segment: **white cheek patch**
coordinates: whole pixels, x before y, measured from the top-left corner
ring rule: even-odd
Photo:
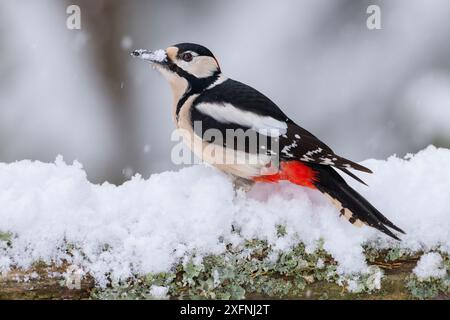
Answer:
[[[183,60],[177,59],[176,64],[181,68],[187,72],[199,78],[205,78],[210,76],[214,74],[218,70],[218,66],[216,61],[214,58],[206,56],[194,56],[193,60],[189,62]]]
[[[177,59],[175,63],[177,66],[186,71],[188,71],[189,65],[189,63],[183,60]]]
[[[254,113],[242,110],[228,103],[221,104],[205,103],[201,103],[196,106],[197,110],[209,116],[222,123],[233,123],[247,127],[262,133],[263,131],[269,133],[278,132],[278,136],[287,132],[287,125],[285,122],[277,120],[269,116],[261,116]]]

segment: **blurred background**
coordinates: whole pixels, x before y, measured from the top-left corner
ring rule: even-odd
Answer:
[[[450,0],[357,1],[353,0],[290,0],[276,1],[248,0],[214,1],[74,0],[68,1],[46,0],[1,0],[0,9],[0,162],[30,159],[53,161],[58,154],[62,154],[67,162],[77,159],[85,166],[90,181],[119,183],[140,172],[145,178],[152,173],[175,169],[169,158],[172,146],[171,93],[164,79],[145,64],[130,57],[129,52],[135,48],[159,49],[181,42],[193,42],[205,45],[215,53],[226,75],[255,87],[276,102],[290,117],[325,141],[341,155],[358,161],[368,158],[385,158],[393,153],[402,156],[409,152],[416,152],[429,144],[450,147]],[[70,30],[66,27],[67,7],[73,3],[81,8],[81,30]],[[369,30],[366,25],[368,5],[380,5],[382,30]]]

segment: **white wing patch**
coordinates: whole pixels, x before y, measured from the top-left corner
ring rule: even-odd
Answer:
[[[335,166],[333,165],[337,164],[334,162],[338,160],[334,155],[328,154],[327,156],[323,156],[318,159],[321,160],[320,164],[327,165]],[[344,167],[348,166],[348,168],[352,168],[349,165],[345,164]]]
[[[259,132],[264,131],[271,134],[271,136],[279,136],[287,132],[287,124],[284,122],[273,118],[269,116],[261,116],[251,112],[242,110],[228,103],[219,104],[209,103],[201,103],[195,106],[197,110],[209,116],[222,123],[233,123],[247,127]],[[278,132],[278,134],[274,133]]]
[[[280,151],[284,154],[289,157],[294,157],[294,155],[290,152],[292,148],[296,148],[298,146],[297,141],[294,140],[290,145],[284,146],[282,150]]]
[[[320,154],[323,150],[323,149],[319,147],[320,148],[318,148],[314,150],[309,151],[305,154],[308,156],[313,156],[315,154]]]

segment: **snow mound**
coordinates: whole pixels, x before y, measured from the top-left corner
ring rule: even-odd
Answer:
[[[248,194],[234,192],[231,182],[227,176],[213,168],[201,165],[186,168],[179,171],[154,174],[147,180],[137,175],[123,185],[117,186],[106,183],[98,185],[89,182],[81,165],[76,162],[69,166],[59,156],[54,163],[23,161],[0,165],[0,232],[13,234],[11,244],[0,240],[0,271],[6,271],[13,266],[26,268],[36,261],[59,263],[66,260],[93,275],[99,285],[105,285],[109,279],[118,280],[138,274],[168,271],[177,263],[188,257],[224,253],[227,244],[239,245],[246,239],[267,240],[276,251],[286,251],[302,241],[310,252],[316,249],[320,239],[324,247],[339,263],[338,271],[343,274],[368,272],[362,245],[367,244],[381,248],[399,247],[414,251],[438,249],[448,253],[450,246],[450,169],[450,150],[430,147],[403,160],[394,156],[385,161],[369,160],[362,162],[374,171],[374,175],[363,175],[370,187],[352,184],[392,221],[407,232],[400,244],[370,227],[356,228],[341,218],[336,210],[320,193],[286,183],[277,185],[259,184]],[[279,225],[285,226],[287,234],[281,237],[276,233]]]
[[[425,254],[421,257],[413,271],[413,273],[417,276],[419,280],[424,280],[428,279],[433,278],[439,279],[445,277],[447,273],[446,269],[443,266],[443,261],[442,257],[439,253],[433,252]]]

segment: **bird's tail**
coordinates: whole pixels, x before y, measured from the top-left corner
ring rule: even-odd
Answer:
[[[362,196],[348,185],[344,179],[331,167],[317,164],[308,163],[308,164],[298,161],[281,162],[280,170],[277,174],[252,178],[256,182],[277,182],[281,180],[287,180],[295,184],[319,190],[331,200],[338,209],[341,216],[345,217],[352,224],[358,226],[365,224],[375,228],[395,239],[400,240],[389,228],[393,229],[404,234],[404,231],[396,226],[383,215]]]
[[[314,183],[315,187],[329,198],[338,209],[341,216],[345,217],[349,222],[357,226],[365,224],[375,228],[397,240],[399,239],[389,228],[404,234],[404,231],[399,228],[390,221],[382,214],[362,196],[348,185],[345,181],[336,171],[329,167],[319,166],[315,167],[316,177]]]

